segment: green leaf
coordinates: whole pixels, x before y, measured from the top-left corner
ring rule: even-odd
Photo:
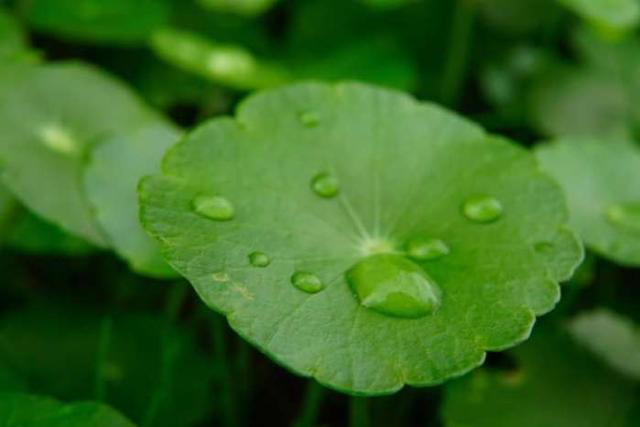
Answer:
[[[631,30],[637,27],[640,22],[640,4],[635,0],[557,0],[563,5],[597,28],[607,33],[614,33]]]
[[[593,427],[597,426],[622,427],[632,426],[630,413],[634,404],[638,403],[633,384],[616,375],[601,364],[583,349],[576,346],[567,335],[549,327],[538,327],[528,342],[511,353],[516,364],[515,369],[499,371],[484,368],[446,385],[443,412],[446,427],[541,427]]]
[[[100,246],[107,245],[103,233],[95,219],[82,187],[82,175],[86,154],[98,139],[134,128],[141,124],[156,119],[129,90],[117,81],[90,66],[74,63],[61,63],[34,67],[10,67],[3,70],[0,80],[0,157],[3,182],[30,210],[70,232]]]
[[[531,155],[513,143],[489,137],[476,125],[430,104],[423,104],[397,92],[355,83],[333,85],[305,83],[257,94],[239,106],[236,118],[220,118],[204,124],[176,145],[163,159],[163,173],[141,181],[142,225],[160,241],[170,265],[190,280],[206,304],[226,315],[232,328],[266,353],[298,374],[312,376],[328,386],[353,393],[372,394],[391,393],[406,384],[419,386],[436,384],[481,365],[486,350],[499,350],[513,345],[527,338],[536,317],[552,309],[559,297],[558,281],[568,278],[581,257],[581,246],[563,225],[566,218],[564,201],[558,186],[538,171]],[[370,273],[377,268],[360,268],[356,278],[372,276],[373,287],[354,285],[376,298],[368,309],[359,303],[346,281],[345,273],[371,254],[390,253],[401,256],[408,239],[440,239],[451,251],[437,258],[421,256],[432,251],[411,249],[419,259],[386,263],[383,278]],[[204,208],[206,199],[225,200],[230,207],[224,216]],[[395,277],[415,286],[411,295],[393,291]],[[268,266],[252,264],[251,255],[258,250],[269,258]],[[400,318],[426,311],[426,306],[436,311],[419,318]],[[414,262],[425,271],[424,277],[406,264]],[[541,242],[549,245],[541,254],[535,249]],[[382,314],[384,310],[397,313],[399,317]],[[434,298],[431,305],[423,300],[430,295]],[[462,215],[465,206],[470,219]]]
[[[26,38],[21,28],[12,16],[6,11],[0,8],[0,63],[14,59],[16,55],[20,54],[27,49],[27,45]]]
[[[225,44],[220,44],[194,33],[170,28],[165,28],[154,33],[150,41],[151,47],[160,58],[180,68],[223,85],[242,90],[269,87],[285,82],[289,79],[287,73],[276,65],[259,60],[247,50],[237,45]]]
[[[572,225],[581,235],[588,247],[603,256],[623,265],[640,266],[640,209],[634,209],[634,205],[640,205],[640,149],[631,143],[609,140],[594,139],[586,138],[567,138],[539,146],[536,153],[542,167],[560,183],[567,195]]]
[[[65,232],[54,224],[48,222],[31,213],[24,211],[12,223],[6,238],[6,245],[15,250],[30,254],[85,255],[95,251],[95,248],[83,239],[76,237]]]
[[[573,136],[578,135],[593,136],[597,135],[612,136],[628,135],[633,123],[633,99],[630,95],[629,88],[620,79],[612,78],[612,74],[590,67],[573,67],[555,66],[548,69],[537,77],[530,90],[530,119],[541,132],[550,136]]]
[[[6,313],[0,321],[0,355],[29,384],[29,390],[63,399],[81,399],[94,395],[97,376],[105,385],[106,401],[135,421],[141,423],[148,418],[150,409],[157,402],[157,411],[148,426],[173,427],[179,419],[181,425],[190,425],[202,418],[210,408],[209,384],[212,370],[209,362],[196,345],[193,337],[163,317],[143,314],[119,314],[111,317],[112,323],[105,359],[98,365],[98,355],[103,323],[107,317],[72,306],[43,304],[30,306],[20,311]]]
[[[640,330],[632,321],[606,309],[598,309],[593,311],[582,313],[572,319],[569,325],[569,329],[575,339],[609,364],[612,368],[629,377],[640,381]]]
[[[257,15],[264,12],[274,5],[279,0],[196,0],[201,6],[215,11],[235,13],[245,15]]]
[[[37,30],[53,34],[59,37],[67,39],[101,43],[129,43],[143,42],[156,29],[166,23],[170,16],[171,4],[170,0],[32,0],[26,3],[26,17],[30,25]]]
[[[94,207],[96,217],[116,251],[129,262],[133,270],[146,274],[159,277],[174,277],[175,274],[162,258],[157,245],[145,232],[140,225],[137,193],[136,189],[139,179],[159,170],[160,160],[166,149],[178,139],[179,130],[168,123],[159,121],[126,134],[114,135],[99,143],[93,150],[85,174],[85,188],[87,196]]]
[[[5,427],[135,427],[132,423],[113,409],[103,404],[95,402],[85,402],[65,404],[51,398],[25,394],[11,393],[0,393],[0,426]]]

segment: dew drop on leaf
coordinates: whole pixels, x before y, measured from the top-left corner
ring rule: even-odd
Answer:
[[[475,196],[466,200],[462,208],[463,213],[465,217],[474,222],[483,223],[488,223],[496,221],[502,215],[503,209],[501,202],[494,197],[486,196]]]
[[[249,261],[252,266],[261,268],[263,267],[267,267],[270,263],[271,261],[269,257],[265,253],[258,251],[256,251],[249,254]]]
[[[207,218],[219,221],[225,221],[230,220],[234,217],[235,211],[232,203],[226,198],[218,196],[198,196],[193,201],[192,205],[195,212]]]
[[[441,305],[441,292],[439,287],[420,266],[399,254],[377,254],[363,259],[347,271],[346,276],[348,283],[362,305],[377,312],[394,317],[407,318],[419,318],[434,312]]]
[[[306,111],[299,114],[299,119],[302,125],[309,128],[317,126],[320,120],[318,114],[314,112],[310,111]]]
[[[311,273],[302,271],[299,271],[294,273],[291,277],[291,283],[297,288],[307,293],[316,293],[324,289],[324,285],[318,276]]]
[[[436,259],[448,254],[450,250],[447,244],[443,241],[439,239],[420,237],[416,237],[409,239],[405,245],[405,249],[408,256],[414,259],[423,261]]]
[[[55,151],[65,155],[77,155],[81,151],[77,140],[73,137],[69,131],[60,125],[56,124],[49,124],[44,126],[39,130],[38,135],[45,146]]]
[[[631,202],[633,203],[616,204],[609,207],[606,211],[607,219],[613,224],[617,226],[638,232],[640,232],[640,202]]]
[[[312,180],[311,185],[312,190],[319,196],[326,198],[331,198],[337,195],[339,191],[339,183],[337,179],[333,176],[327,173],[320,173],[315,176]]]

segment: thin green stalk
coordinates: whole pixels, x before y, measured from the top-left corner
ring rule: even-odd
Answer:
[[[217,369],[220,376],[221,387],[220,394],[222,405],[222,410],[223,426],[228,427],[236,427],[238,424],[238,418],[236,415],[236,409],[233,386],[231,375],[232,370],[227,355],[227,349],[225,337],[225,321],[223,317],[216,315],[212,317],[211,328],[213,343],[213,351],[216,362]]]
[[[165,314],[169,322],[163,338],[162,349],[162,355],[159,384],[155,389],[150,399],[143,421],[142,426],[147,427],[151,426],[155,421],[161,405],[166,396],[172,381],[171,375],[179,347],[177,342],[171,340],[169,329],[172,323],[177,319],[180,310],[188,294],[188,286],[181,282],[177,282],[170,288],[165,305]]]
[[[293,424],[294,427],[313,427],[316,423],[318,413],[325,394],[325,389],[319,384],[315,380],[311,379],[308,382],[300,413],[297,419]]]
[[[452,106],[457,104],[465,80],[469,47],[475,18],[476,4],[476,0],[456,0],[447,53],[448,55],[445,64],[441,86],[441,102],[446,105]]]
[[[349,427],[367,427],[371,426],[369,410],[368,399],[364,397],[353,396],[350,400],[349,417]]]
[[[106,395],[106,372],[108,353],[112,335],[112,326],[113,322],[111,316],[108,315],[103,318],[101,322],[97,354],[94,393],[95,399],[98,401],[105,401]]]

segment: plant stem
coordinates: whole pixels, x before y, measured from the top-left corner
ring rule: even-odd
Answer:
[[[95,399],[98,401],[104,401],[106,397],[106,369],[108,354],[112,333],[112,320],[111,316],[107,315],[102,320],[100,327],[100,331],[96,363],[95,385],[94,392]]]
[[[352,396],[350,400],[349,427],[370,427],[369,407],[367,398],[362,397]]]
[[[295,427],[313,427],[316,423],[317,416],[326,390],[312,378],[308,382],[300,413],[293,425]]]
[[[224,318],[218,315],[213,315],[211,323],[211,328],[213,343],[213,350],[221,385],[221,395],[223,426],[228,427],[236,427],[238,424],[236,414],[232,381],[231,374],[232,370],[227,355],[227,351],[225,337],[225,322]]]
[[[169,321],[166,326],[162,344],[162,358],[158,385],[155,389],[152,395],[143,420],[142,426],[147,427],[153,424],[161,405],[167,394],[168,389],[171,385],[171,378],[172,370],[179,348],[177,342],[171,340],[170,327],[177,318],[187,295],[188,286],[181,282],[177,282],[170,288],[165,305],[165,310],[166,316]]]
[[[469,46],[474,23],[476,4],[476,0],[455,0],[455,6],[448,48],[448,56],[445,63],[441,86],[441,102],[446,105],[453,106],[458,102],[465,78]]]

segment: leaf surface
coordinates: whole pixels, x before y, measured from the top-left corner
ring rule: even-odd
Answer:
[[[0,126],[3,130],[0,140],[0,155],[2,179],[6,186],[19,198],[22,203],[39,215],[72,233],[100,246],[106,246],[104,234],[97,223],[82,187],[82,175],[87,153],[96,141],[111,134],[134,128],[143,123],[156,119],[131,92],[120,83],[92,67],[76,63],[60,63],[43,66],[27,67],[12,67],[3,70],[0,88]]]
[[[159,121],[124,134],[119,134],[109,137],[97,144],[91,153],[91,158],[85,172],[84,183],[87,196],[94,207],[97,219],[116,251],[127,260],[135,271],[159,277],[174,277],[175,274],[162,258],[156,242],[149,237],[140,225],[137,193],[136,189],[139,179],[159,170],[160,160],[166,149],[179,138],[179,130],[169,123]]]
[[[531,340],[510,352],[516,365],[514,369],[504,370],[494,370],[483,368],[465,377],[446,384],[443,414],[445,427],[595,427],[599,426],[618,427],[628,427],[633,426],[631,412],[638,402],[632,383],[617,375],[590,355],[586,350],[577,346],[568,335],[547,325],[537,328]]]
[[[570,223],[582,237],[589,248],[610,259],[624,265],[636,266],[640,264],[640,149],[631,143],[613,140],[585,138],[564,138],[551,143],[538,146],[536,153],[542,167],[558,181],[566,192],[571,216]]]
[[[25,394],[13,393],[0,393],[0,427],[135,427],[132,423],[113,409],[103,404],[95,402],[85,402],[65,404],[51,398]]]

